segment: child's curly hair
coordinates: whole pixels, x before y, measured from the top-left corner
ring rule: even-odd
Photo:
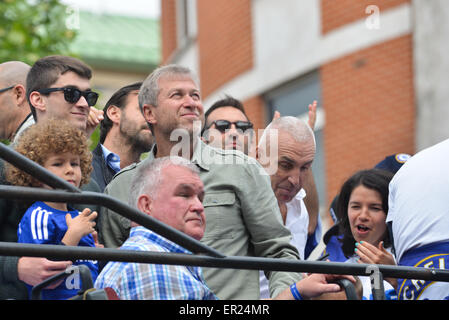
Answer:
[[[92,169],[92,156],[88,146],[88,141],[84,132],[72,126],[69,122],[62,120],[52,120],[35,123],[22,133],[15,147],[15,150],[30,159],[42,166],[49,155],[56,154],[60,154],[69,152],[80,157],[81,180],[80,186],[89,182],[90,176]],[[10,164],[6,164],[6,177],[7,181],[14,185],[21,186],[38,187],[42,185],[40,181],[23,171]]]

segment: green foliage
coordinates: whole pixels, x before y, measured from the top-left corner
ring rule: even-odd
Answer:
[[[76,28],[69,28],[74,16],[69,7],[63,4],[58,0],[0,0],[0,63],[7,61],[16,60],[24,62],[31,65],[37,60],[42,57],[55,54],[62,55],[68,55],[77,57],[77,55],[70,51],[70,45],[77,35]],[[99,128],[97,128],[91,136],[91,150],[95,147],[99,139]],[[8,141],[2,140],[0,142],[8,144]]]
[[[100,129],[99,131],[100,125],[97,125],[99,126],[95,129],[90,137],[90,143],[89,147],[91,151],[96,147],[99,141],[100,133]]]
[[[75,30],[67,29],[67,22],[69,18],[69,9],[57,0],[2,0],[0,3],[0,62],[12,60],[18,60],[32,65],[36,60],[44,56],[55,54],[70,55],[69,45],[76,36]]]

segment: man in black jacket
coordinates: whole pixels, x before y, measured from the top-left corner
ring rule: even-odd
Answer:
[[[153,144],[153,137],[149,128],[139,108],[138,101],[138,95],[141,84],[141,81],[124,87],[114,93],[104,107],[104,118],[100,124],[100,140],[93,152],[93,168],[92,177],[98,184],[103,192],[105,187],[112,179],[115,174],[123,168],[133,163],[139,162],[142,154],[149,151]]]

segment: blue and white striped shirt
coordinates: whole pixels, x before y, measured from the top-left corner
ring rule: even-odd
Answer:
[[[216,300],[217,298],[204,282],[201,267],[155,264],[119,262],[109,262],[104,268],[98,277],[95,283],[95,288],[101,288],[110,287],[115,290],[120,299],[127,300]],[[175,253],[184,253],[191,254],[191,252],[183,248],[161,236],[141,226],[138,226],[131,229],[130,236],[120,248],[124,250],[151,251]]]

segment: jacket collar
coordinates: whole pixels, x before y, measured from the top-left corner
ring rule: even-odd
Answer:
[[[199,138],[198,138],[192,157],[190,161],[198,166],[202,169],[209,171],[210,169],[210,164],[213,160],[212,153],[213,155],[213,150]],[[157,152],[157,146],[155,142],[147,157],[151,159],[149,160],[154,160]]]

